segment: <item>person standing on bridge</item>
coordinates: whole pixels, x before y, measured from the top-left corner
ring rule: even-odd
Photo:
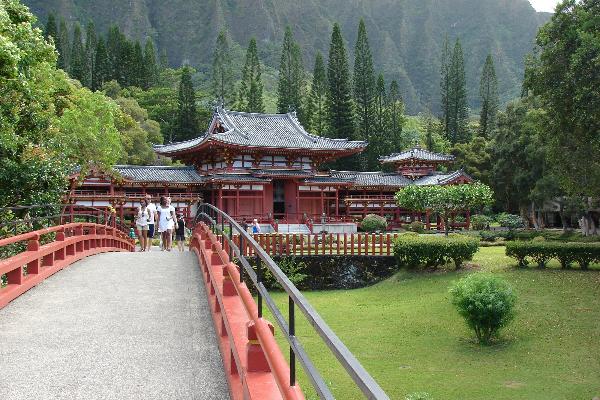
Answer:
[[[146,251],[148,228],[149,230],[150,213],[147,206],[148,205],[146,199],[142,199],[140,203],[136,217],[136,224],[140,246],[140,251]]]
[[[152,200],[152,196],[150,194],[146,194],[146,198],[148,211],[150,216],[150,220],[148,226],[147,240],[146,251],[150,251],[152,244],[152,239],[154,238],[155,228],[155,223],[158,219],[158,215],[156,206]]]
[[[177,227],[175,231],[175,235],[178,248],[180,252],[184,251],[185,239],[185,222],[184,217],[182,213],[179,213],[178,217],[176,221],[177,225]]]
[[[160,200],[160,205],[157,210],[159,214],[159,232],[161,233],[162,241],[162,246],[161,250],[165,251],[171,251],[172,245],[172,240],[173,230],[177,227],[175,211],[174,207],[169,204],[167,197],[161,195]]]
[[[261,229],[257,219],[254,219],[252,225],[252,233],[255,234],[259,234],[261,233]]]

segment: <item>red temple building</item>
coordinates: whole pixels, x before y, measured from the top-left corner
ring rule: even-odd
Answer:
[[[262,114],[237,112],[217,108],[205,134],[189,141],[155,146],[155,153],[181,162],[186,166],[114,166],[115,176],[94,171],[81,181],[74,174],[72,188],[68,196],[69,202],[98,207],[114,206],[123,218],[133,214],[142,196],[149,194],[156,200],[162,195],[171,195],[173,205],[189,217],[193,217],[196,202],[201,199],[218,207],[239,220],[257,218],[263,223],[272,225],[275,229],[283,224],[305,224],[320,230],[322,222],[335,231],[334,225],[350,224],[371,213],[385,216],[393,227],[419,219],[429,226],[437,224],[435,216],[415,214],[398,208],[393,197],[395,192],[406,185],[443,185],[468,183],[473,180],[461,170],[450,172],[437,172],[438,165],[448,166],[453,160],[452,156],[433,153],[419,147],[380,158],[381,164],[393,164],[395,172],[320,171],[319,167],[324,163],[362,152],[367,146],[367,142],[321,137],[310,134],[301,126],[294,113],[282,114]]]

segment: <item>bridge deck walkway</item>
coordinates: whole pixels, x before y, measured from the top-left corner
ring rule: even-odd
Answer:
[[[82,260],[51,277],[15,300],[0,311],[0,399],[229,399],[228,387],[199,267],[193,253],[151,251],[147,253],[106,253]]]

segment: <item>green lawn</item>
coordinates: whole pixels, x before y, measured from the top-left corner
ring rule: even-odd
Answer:
[[[384,389],[392,399],[404,399],[405,394],[426,391],[436,400],[461,400],[476,399],[513,400],[590,399],[600,395],[600,270],[589,271],[546,269],[515,269],[513,260],[504,256],[504,247],[481,248],[474,261],[484,270],[500,274],[512,284],[518,295],[517,318],[502,334],[502,340],[492,347],[483,347],[475,343],[472,335],[449,302],[448,288],[452,281],[471,271],[440,273],[415,273],[401,272],[389,279],[374,286],[357,290],[310,292],[304,293],[311,303]],[[297,332],[314,362],[332,388],[337,399],[363,399],[331,354],[303,320],[299,318]],[[309,398],[316,398],[306,377],[301,374],[300,383]],[[283,294],[274,294],[282,310],[287,310],[287,300]],[[278,340],[285,347],[285,340],[278,334]]]

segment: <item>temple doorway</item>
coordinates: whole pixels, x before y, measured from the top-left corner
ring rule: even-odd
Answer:
[[[281,180],[273,180],[273,215],[275,219],[281,219],[285,218],[286,211],[285,196],[285,181]]]

